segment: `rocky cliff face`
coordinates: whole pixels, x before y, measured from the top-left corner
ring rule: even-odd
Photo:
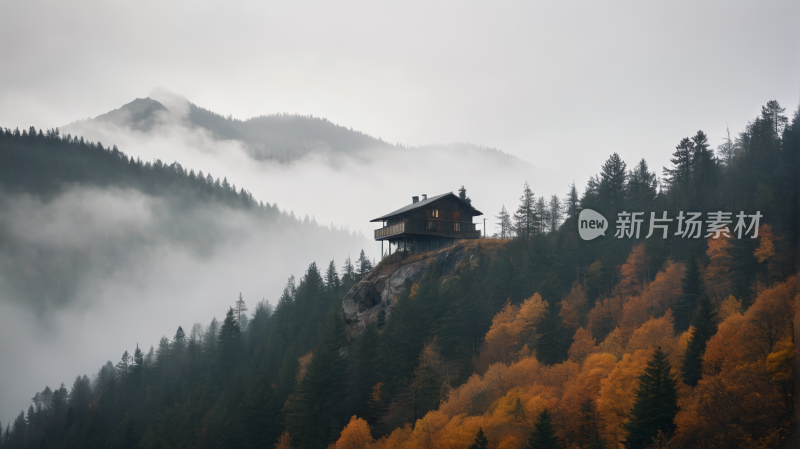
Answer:
[[[377,321],[381,312],[385,312],[385,319],[390,320],[392,306],[398,301],[405,288],[421,279],[436,266],[444,276],[442,282],[448,281],[460,263],[477,264],[479,252],[478,243],[474,241],[463,241],[453,245],[433,252],[410,256],[403,261],[391,263],[387,260],[382,261],[363,279],[351,288],[344,298],[342,306],[347,326],[347,335],[350,340],[360,333],[369,323]]]

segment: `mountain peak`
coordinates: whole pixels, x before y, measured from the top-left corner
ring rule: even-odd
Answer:
[[[112,123],[122,127],[128,127],[132,129],[145,132],[150,130],[157,123],[159,113],[164,112],[168,112],[168,109],[159,102],[148,97],[144,98],[138,98],[116,109],[104,114],[94,117],[98,121]]]

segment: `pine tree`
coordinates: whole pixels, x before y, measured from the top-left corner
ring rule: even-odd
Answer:
[[[547,232],[548,216],[548,209],[547,204],[544,197],[540,196],[536,201],[534,210],[535,224],[534,228],[536,234],[543,234]]]
[[[692,139],[692,203],[702,210],[706,210],[706,200],[707,192],[711,192],[715,190],[717,179],[717,163],[712,150],[710,148],[707,137],[703,131],[700,129]]]
[[[459,190],[459,198],[471,205],[471,200],[466,194],[466,190],[463,184]]]
[[[333,260],[330,261],[325,277],[325,283],[326,287],[330,293],[335,293],[339,291],[341,284],[336,268],[335,264]]]
[[[248,309],[244,300],[241,291],[237,300],[235,303],[235,308],[236,316],[239,326],[241,330],[245,330],[247,326],[247,317],[246,313]]]
[[[179,326],[173,339],[171,346],[172,359],[176,361],[181,359],[183,356],[187,345],[185,333],[180,325]]]
[[[129,372],[129,368],[131,360],[131,358],[127,350],[123,354],[120,361],[117,363],[116,368],[117,375],[119,379],[124,381],[126,379]]]
[[[716,314],[709,300],[704,296],[700,301],[696,313],[693,332],[686,349],[682,371],[683,382],[691,386],[696,386],[698,382],[702,377],[702,359],[708,340],[717,332]]]
[[[494,216],[499,220],[497,223],[500,229],[499,238],[504,239],[508,239],[512,237],[513,230],[513,226],[511,222],[511,217],[507,211],[504,204],[498,216]]]
[[[569,190],[564,200],[564,210],[566,214],[566,219],[577,219],[579,214],[580,206],[580,200],[574,180],[573,183],[569,186]]]
[[[363,279],[373,268],[372,263],[369,259],[365,254],[364,250],[362,248],[359,258],[357,262],[358,273],[356,278],[357,282]]]
[[[143,372],[144,366],[144,355],[140,348],[139,348],[137,343],[132,360],[132,364],[129,369],[131,382],[135,389],[138,386],[142,379]],[[77,385],[78,380],[76,380]],[[73,385],[73,389],[75,388]]]
[[[571,342],[569,333],[564,326],[561,325],[561,318],[558,312],[558,308],[550,304],[537,329],[536,346],[538,360],[545,364],[550,365],[562,362],[566,358],[568,349]]]
[[[634,405],[631,412],[631,418],[624,426],[628,434],[624,443],[626,448],[631,449],[647,448],[660,431],[669,437],[676,428],[674,420],[678,410],[676,380],[672,377],[671,367],[666,355],[659,346],[640,377]]]
[[[697,302],[702,288],[702,277],[699,265],[695,256],[692,255],[686,268],[686,277],[684,278],[682,288],[683,292],[676,302],[674,309],[675,327],[677,331],[684,331],[689,328],[690,322],[690,316],[697,306]]]
[[[238,359],[240,344],[240,330],[238,322],[236,319],[234,309],[231,307],[227,313],[219,332],[217,352],[217,359],[220,366],[224,371],[233,367]]]
[[[788,118],[784,115],[785,109],[775,100],[771,100],[764,106],[762,106],[762,117],[769,125],[776,139],[780,138],[783,131],[788,124]]]
[[[481,427],[476,435],[475,439],[472,444],[467,449],[488,449],[488,441]]]
[[[526,180],[524,187],[523,194],[520,199],[520,204],[514,216],[516,236],[524,238],[529,238],[533,235],[537,218],[535,215],[536,199]]]
[[[628,178],[626,200],[626,206],[629,210],[646,212],[652,210],[657,195],[658,181],[656,174],[650,171],[645,159],[641,159],[634,169],[628,172]]]
[[[615,214],[623,209],[627,183],[627,176],[626,165],[617,153],[613,153],[604,164],[600,172],[599,193],[601,203],[607,207],[609,213],[613,212]]]
[[[343,320],[335,312],[328,315],[326,331],[315,348],[305,374],[300,382],[292,399],[286,406],[285,413],[288,429],[293,439],[293,446],[300,448],[309,448],[326,447],[345,425],[343,410],[346,370],[347,362],[341,351],[347,342]]]
[[[341,281],[342,289],[348,291],[357,281],[357,275],[354,267],[349,256],[346,259],[344,264],[342,277]]]
[[[563,219],[563,207],[561,201],[557,195],[552,195],[549,201],[547,210],[548,226],[548,233],[555,233],[558,229]]]
[[[555,431],[552,425],[551,418],[546,408],[537,416],[537,419],[534,425],[534,429],[530,436],[526,449],[560,449],[561,447],[556,437]]]
[[[693,162],[692,158],[694,142],[687,137],[681,140],[671,158],[672,168],[668,169],[664,168],[664,181],[670,188],[670,193],[677,197],[688,194],[688,188],[691,178],[691,174],[693,167]]]

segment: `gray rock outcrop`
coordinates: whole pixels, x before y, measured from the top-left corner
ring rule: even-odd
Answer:
[[[443,276],[442,283],[447,282],[455,272],[460,263],[476,264],[478,259],[478,250],[475,244],[461,242],[436,251],[418,255],[413,255],[402,261],[391,263],[381,262],[363,279],[351,288],[344,298],[342,306],[345,319],[348,338],[352,339],[370,323],[378,320],[379,315],[383,312],[386,320],[390,320],[392,308],[409,285],[420,280],[436,266]]]

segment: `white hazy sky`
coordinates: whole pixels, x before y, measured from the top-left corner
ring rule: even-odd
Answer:
[[[739,132],[767,100],[777,99],[792,112],[800,101],[800,4],[797,0],[752,2],[718,1],[413,2],[293,1],[249,2],[107,2],[78,0],[43,2],[6,2],[0,15],[0,126],[56,126],[107,111],[163,87],[204,107],[240,118],[275,112],[312,114],[390,141],[413,145],[462,141],[498,148],[546,169],[561,172],[583,185],[611,152],[618,151],[629,164],[644,156],[659,173],[680,138],[703,128],[716,146],[729,125],[732,132]]]

